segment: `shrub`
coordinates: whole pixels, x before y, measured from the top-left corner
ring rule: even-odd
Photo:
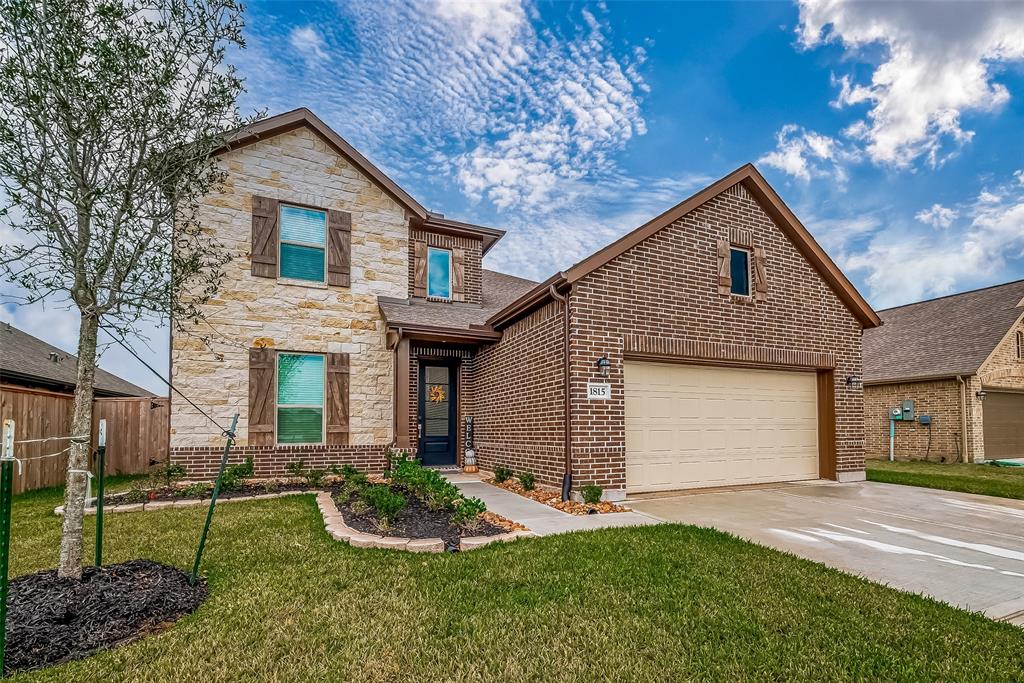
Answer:
[[[292,477],[299,478],[304,476],[306,469],[305,461],[300,459],[300,460],[290,462],[285,465],[285,473]]]
[[[452,484],[436,471],[423,466],[415,460],[402,460],[397,462],[391,473],[390,480],[391,485],[399,487],[415,496],[426,504],[428,508],[432,510],[451,509],[461,499],[461,495],[457,487]]]
[[[535,477],[533,473],[527,472],[523,472],[518,477],[520,483],[525,491],[532,491],[535,486]]]
[[[514,473],[511,469],[501,466],[497,466],[494,471],[494,478],[497,483],[503,483],[508,480],[512,478]]]
[[[134,487],[122,495],[118,503],[127,504],[144,503],[148,501],[148,492],[140,488]]]
[[[480,515],[486,511],[486,505],[479,498],[470,498],[468,499],[463,499],[457,506],[452,516],[452,522],[468,531],[474,531],[479,528],[481,521]]]
[[[376,511],[378,518],[378,526],[383,530],[389,529],[397,516],[405,507],[407,503],[405,497],[386,486],[379,485],[368,487],[363,490],[361,496],[365,503]]]
[[[369,506],[366,501],[361,498],[357,498],[350,502],[350,509],[354,515],[361,516],[367,512],[369,508]]]
[[[184,488],[179,491],[179,495],[186,498],[201,498],[211,491],[212,486],[206,482],[196,482]]]
[[[340,497],[346,500],[366,486],[368,481],[367,476],[360,472],[350,465],[345,465],[341,468],[341,472],[344,479],[339,491]]]
[[[320,488],[327,474],[325,469],[311,468],[305,471],[304,477],[308,486],[311,488]]]
[[[600,503],[603,492],[603,488],[599,486],[590,484],[582,487],[581,490],[581,495],[585,503],[592,504]]]
[[[237,464],[227,467],[221,480],[221,489],[228,491],[236,491],[242,489],[246,480],[252,476],[254,472],[254,466],[252,457],[250,455],[243,463]]]

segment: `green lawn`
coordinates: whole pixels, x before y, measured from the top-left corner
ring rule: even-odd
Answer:
[[[1000,467],[978,464],[944,464],[916,461],[894,461],[868,459],[867,464],[867,480],[1010,498],[1024,499],[1024,467]]]
[[[276,681],[691,680],[1019,680],[1024,666],[1024,631],[923,598],[905,594],[707,529],[670,525],[521,540],[460,555],[415,555],[383,550],[359,550],[332,541],[323,530],[312,495],[281,499],[224,505],[216,513],[204,567],[210,579],[211,597],[198,611],[169,630],[86,660],[14,677],[18,681]],[[106,558],[111,562],[144,557],[188,568],[205,511],[193,508],[107,516]],[[50,513],[61,497],[53,490],[18,496],[14,509],[12,575],[19,575],[55,565],[60,521]]]

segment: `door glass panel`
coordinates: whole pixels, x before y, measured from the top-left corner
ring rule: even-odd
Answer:
[[[450,391],[449,382],[449,368],[444,366],[426,366],[425,371],[426,386],[425,402],[425,436],[448,436]]]

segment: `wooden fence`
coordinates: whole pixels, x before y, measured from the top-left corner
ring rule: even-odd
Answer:
[[[94,403],[92,444],[96,443],[99,418],[107,419],[107,443],[106,470],[108,474],[130,474],[146,472],[152,463],[166,461],[168,452],[168,422],[169,400],[165,398],[137,398],[98,398]],[[73,399],[71,395],[10,385],[0,385],[0,419],[13,419],[16,424],[16,441],[69,436]],[[40,456],[58,452],[70,445],[69,440],[15,444],[15,457],[23,460],[21,474],[15,473],[14,493],[63,484],[68,454],[44,458]]]

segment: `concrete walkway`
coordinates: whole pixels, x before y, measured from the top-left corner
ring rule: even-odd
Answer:
[[[525,526],[536,535],[543,536],[574,531],[655,524],[660,521],[646,515],[633,512],[600,514],[582,516],[572,515],[544,504],[486,483],[478,475],[461,473],[446,474],[446,478],[458,487],[465,496],[480,498],[486,505],[488,510]]]

